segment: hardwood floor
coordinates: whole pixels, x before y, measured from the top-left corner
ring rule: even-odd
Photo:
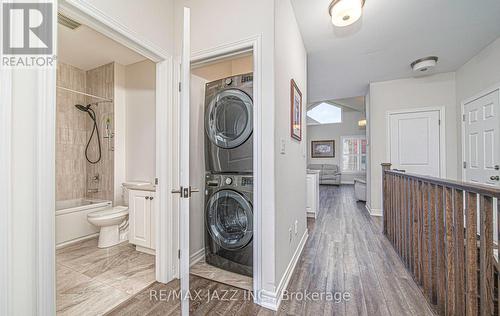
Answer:
[[[308,221],[309,238],[287,289],[288,293],[318,292],[341,293],[346,299],[338,303],[330,299],[316,300],[302,300],[296,294],[293,299],[282,301],[277,315],[434,315],[419,289],[407,272],[388,241],[382,234],[380,219],[370,217],[362,204],[354,202],[353,186],[321,186],[320,191],[320,211],[316,220]],[[190,309],[192,315],[272,315],[276,313],[254,304],[249,297],[249,292],[191,275],[192,300]],[[166,285],[155,283],[132,298],[115,308],[109,315],[158,315],[179,314],[179,299],[167,299],[168,293],[175,293],[179,287],[179,281],[174,281]],[[227,293],[227,298],[214,298],[213,293]],[[163,300],[159,290],[163,290]]]

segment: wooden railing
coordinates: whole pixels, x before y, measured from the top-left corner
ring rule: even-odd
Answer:
[[[493,202],[500,197],[500,190],[492,187],[423,176],[390,169],[391,164],[382,164],[383,174],[383,231],[430,303],[440,315],[498,315],[498,248],[493,236]]]

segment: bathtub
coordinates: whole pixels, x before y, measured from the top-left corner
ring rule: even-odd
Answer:
[[[112,202],[104,200],[80,199],[71,200],[57,201],[55,213],[56,221],[56,247],[60,248],[71,244],[80,241],[97,236],[99,232],[99,228],[89,223],[87,219],[87,214],[93,212],[107,208],[112,207]]]

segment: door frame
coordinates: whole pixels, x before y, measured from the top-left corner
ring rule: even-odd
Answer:
[[[497,90],[500,90],[500,82],[488,88],[483,90],[471,97],[465,99],[460,102],[461,109],[460,118],[459,118],[461,126],[461,148],[462,153],[461,160],[459,163],[461,170],[461,177],[462,181],[466,181],[465,176],[466,178],[466,169],[462,167],[466,157],[465,144],[465,123],[464,119],[465,111],[465,105],[476,100],[481,98]]]
[[[412,108],[396,110],[386,111],[386,138],[387,142],[386,147],[386,161],[391,161],[391,146],[390,141],[391,137],[390,118],[391,115],[402,114],[406,114],[422,112],[439,111],[439,128],[440,136],[439,134],[440,158],[440,167],[439,177],[446,178],[446,137],[446,133],[445,106],[441,107],[430,107]]]
[[[207,49],[196,51],[191,54],[191,64],[201,64],[244,52],[252,52],[253,56],[253,151],[254,188],[253,189],[253,208],[254,226],[253,260],[254,264],[253,281],[253,287],[254,293],[260,293],[263,288],[262,283],[262,213],[263,206],[262,193],[263,172],[262,167],[263,156],[262,158],[262,80],[262,52],[261,54],[262,40],[261,35],[257,35],[248,38]],[[261,295],[254,295],[254,302],[260,305],[261,299]]]
[[[174,137],[175,131],[173,73],[173,56],[137,34],[91,4],[80,0],[54,0],[53,5],[54,12],[60,11],[133,50],[156,63],[156,176],[160,181],[156,193],[159,198],[155,199],[155,215],[157,219],[156,240],[156,280],[165,284],[174,278],[176,271],[177,249],[171,241],[175,239],[175,227],[173,221],[177,204],[170,192],[173,187],[177,149]],[[36,253],[34,262],[28,263],[34,267],[35,275],[34,285],[37,304],[36,315],[54,315],[56,310],[55,213],[55,136],[56,84],[57,68],[49,69],[36,71],[37,81],[36,95],[38,99],[37,125],[35,179],[36,198],[33,202],[35,217]],[[11,158],[12,94],[13,70],[2,71],[0,96],[3,106],[0,112],[2,143],[7,146],[0,146],[0,173],[2,177],[0,183],[0,204],[3,210],[10,210],[12,205],[11,194],[12,179],[11,174],[12,163]],[[12,224],[10,211],[2,212],[0,214],[2,255],[0,261],[0,274],[4,281],[0,287],[2,302],[2,314],[10,314],[13,277],[10,272],[11,266],[10,257]],[[57,19],[53,18],[53,29],[57,30]],[[57,44],[57,32],[54,36]]]

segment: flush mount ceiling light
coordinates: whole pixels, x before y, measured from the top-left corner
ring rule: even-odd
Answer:
[[[362,10],[366,0],[333,0],[329,7],[329,13],[331,17],[332,22],[335,26],[342,27],[350,25],[356,22],[360,18],[362,14]]]
[[[422,74],[430,71],[435,68],[438,61],[438,57],[434,56],[428,56],[430,57],[421,58],[412,62],[410,66],[415,73],[422,73]]]

